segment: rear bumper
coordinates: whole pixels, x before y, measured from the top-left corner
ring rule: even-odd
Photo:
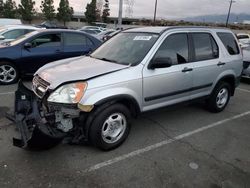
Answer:
[[[20,133],[20,138],[13,138],[13,145],[19,147],[25,148],[32,147],[46,148],[52,143],[56,143],[62,139],[66,134],[58,130],[53,128],[53,126],[49,125],[45,119],[41,117],[40,112],[39,101],[32,91],[28,89],[24,86],[22,82],[19,82],[17,91],[15,93],[15,107],[14,120],[18,129]]]

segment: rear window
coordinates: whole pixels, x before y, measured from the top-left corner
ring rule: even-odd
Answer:
[[[218,34],[217,32],[217,34],[223,43],[227,50],[230,55],[235,55],[240,53],[240,51],[237,43],[233,35],[234,34],[228,33],[219,32]]]

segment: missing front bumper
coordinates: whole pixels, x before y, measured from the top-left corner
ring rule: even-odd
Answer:
[[[52,147],[60,142],[64,138],[65,134],[56,129],[51,126],[41,117],[39,109],[39,103],[36,97],[32,91],[25,87],[21,81],[20,81],[18,85],[18,89],[15,93],[15,107],[14,120],[19,130],[20,134],[20,138],[13,138],[13,145],[18,147],[25,148],[46,149]]]

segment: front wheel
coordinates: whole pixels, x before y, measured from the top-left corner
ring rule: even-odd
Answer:
[[[16,83],[19,77],[19,74],[17,69],[14,64],[13,64],[9,62],[0,62],[0,84],[5,85]]]
[[[101,109],[101,111],[94,119],[91,125],[89,133],[89,137],[92,144],[103,150],[110,150],[115,148],[119,146],[124,142],[128,135],[129,134],[131,117],[129,110],[124,105],[120,104],[114,104],[105,108]]]
[[[219,82],[221,83],[218,83],[210,97],[207,102],[207,106],[210,111],[216,113],[223,111],[227,105],[230,99],[231,93],[231,87],[228,83],[224,82]]]

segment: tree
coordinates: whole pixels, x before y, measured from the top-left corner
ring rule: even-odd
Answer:
[[[4,4],[3,0],[0,0],[0,17],[3,17],[3,14]]]
[[[92,0],[90,4],[89,2],[86,7],[86,9],[85,16],[88,23],[91,23],[96,21],[97,17],[96,1],[97,0]]]
[[[16,18],[17,10],[16,3],[14,1],[10,0],[6,0],[6,1],[3,6],[3,12],[2,10],[3,17],[8,18]]]
[[[61,0],[59,6],[57,15],[57,19],[60,21],[63,21],[65,27],[66,22],[71,20],[72,16],[74,11],[72,7],[70,7],[69,2],[68,0]]]
[[[109,18],[108,18],[110,15],[109,0],[105,0],[104,8],[103,9],[102,18],[103,22],[107,23],[109,20]]]
[[[31,22],[31,21],[36,12],[34,8],[35,2],[36,1],[28,0],[21,0],[21,4],[19,4],[19,12],[23,20],[28,21],[30,24]]]
[[[101,21],[101,18],[103,6],[103,0],[97,0],[96,5],[96,9],[97,13],[96,11],[97,18],[97,21]]]
[[[51,21],[55,18],[55,14],[54,1],[52,0],[43,0],[41,3],[41,7],[40,5],[41,10],[44,15],[44,16],[46,19],[47,20]]]

